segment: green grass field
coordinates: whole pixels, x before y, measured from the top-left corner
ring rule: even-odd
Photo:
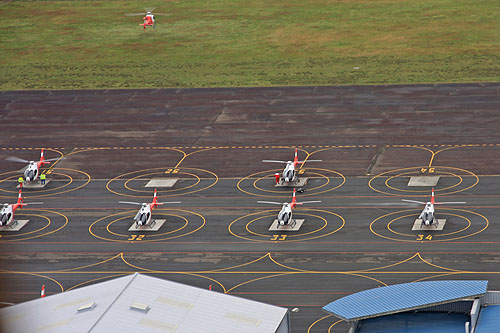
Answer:
[[[142,16],[128,17],[123,13],[142,12],[145,1],[16,1],[0,3],[0,90],[35,89],[193,87],[307,85],[388,84],[450,82],[475,82],[500,81],[500,6],[498,0],[335,0],[252,0],[193,0],[165,1],[147,1],[147,7],[156,7],[156,12],[169,14],[157,17],[157,28],[144,31],[140,25]]]

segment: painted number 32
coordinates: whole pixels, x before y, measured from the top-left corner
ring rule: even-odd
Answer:
[[[143,239],[145,235],[131,235],[129,239],[127,240],[130,241],[139,241]]]

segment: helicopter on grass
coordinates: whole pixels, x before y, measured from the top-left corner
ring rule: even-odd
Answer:
[[[146,12],[140,13],[128,13],[124,15],[129,16],[139,16],[143,15],[143,23],[138,24],[143,27],[145,31],[147,26],[151,26],[154,30],[156,25],[155,15],[165,15],[167,14],[155,13],[153,15],[153,11],[155,8],[150,9],[146,8],[145,7]]]

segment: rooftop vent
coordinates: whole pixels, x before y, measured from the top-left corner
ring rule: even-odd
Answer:
[[[143,312],[148,312],[150,308],[149,305],[141,303],[135,302],[130,306],[130,309]]]
[[[77,309],[77,312],[82,312],[91,310],[95,308],[96,304],[95,302],[91,302],[83,305]]]

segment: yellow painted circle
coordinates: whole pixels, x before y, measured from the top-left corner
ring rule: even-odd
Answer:
[[[408,175],[412,173],[413,172],[406,172],[404,173],[400,173],[396,175],[390,177],[385,181],[385,185],[389,188],[396,191],[411,192],[416,192],[427,193],[430,191],[426,190],[413,190],[401,189],[390,185],[389,183],[392,179]],[[457,183],[450,186],[445,187],[437,189],[436,191],[441,191],[439,192],[445,191],[458,186],[463,182],[463,178],[459,175],[454,173],[441,171],[441,174],[446,174],[454,176],[459,179]]]
[[[152,191],[150,190],[142,190],[134,189],[128,186],[128,183],[141,177],[150,176],[148,175],[162,174],[159,172],[154,172],[152,173],[142,174],[138,176],[129,179],[124,183],[124,187],[129,190],[132,191],[136,192],[149,193]],[[198,176],[194,174],[185,172],[179,172],[175,174],[184,174],[189,175],[196,179],[195,183],[185,187],[177,189],[169,189],[168,192],[170,193],[172,192],[185,190],[193,187],[199,184],[201,180],[202,179]]]
[[[31,198],[36,198],[57,195],[77,190],[87,185],[91,181],[91,176],[87,173],[79,170],[66,168],[56,168],[51,169],[53,174],[61,175],[68,178],[68,182],[60,186],[54,188],[48,189],[36,190],[38,189],[29,189],[23,193]],[[58,172],[59,171],[73,172],[85,176],[86,178],[85,182],[81,185],[74,188],[64,189],[74,182],[74,178],[67,174],[68,173]],[[10,179],[15,179],[18,172],[16,171],[10,172],[0,174],[0,177],[7,174],[12,173],[16,173],[16,175],[5,178],[0,181],[0,183]],[[18,193],[19,189],[13,190],[0,189],[0,191],[16,194]],[[0,196],[4,198],[7,196]],[[40,193],[46,193],[44,194],[38,194]]]
[[[233,231],[233,226],[240,221],[246,218],[255,216],[261,214],[268,214],[265,216],[272,216],[269,214],[277,210],[266,210],[264,211],[247,214],[238,218],[234,220],[229,224],[228,229],[229,233],[234,236],[241,239],[246,240],[257,242],[274,243],[278,242],[276,240],[268,240],[271,238],[272,234],[267,235],[261,234],[256,237],[265,237],[269,239],[265,240],[257,239],[246,236],[239,235]],[[333,234],[337,232],[342,229],[345,225],[345,219],[340,215],[336,213],[324,210],[317,209],[313,209],[301,208],[301,210],[314,212],[319,213],[317,212],[328,214],[336,217],[341,220],[341,225],[337,228],[329,232],[320,235],[303,238],[299,239],[295,239],[289,240],[288,237],[284,240],[279,242],[295,242],[311,240],[328,236]],[[300,212],[300,214],[306,215],[307,213]],[[249,225],[247,223],[245,226]],[[324,220],[328,219],[323,218]]]
[[[36,214],[22,214],[26,215],[30,215],[39,217],[43,217],[44,219],[49,220],[48,224],[34,231],[16,235],[19,237],[12,236],[12,238],[5,237],[5,235],[1,233],[0,242],[15,242],[27,240],[42,237],[56,232],[64,228],[68,223],[68,219],[65,215],[58,212],[52,210],[42,209],[36,209],[36,211],[46,212],[52,214],[58,215],[64,218],[64,222],[63,225],[53,230],[43,232],[39,234],[33,235],[36,232],[40,232],[48,227],[52,223],[51,219],[45,216]],[[25,236],[29,234],[29,236]]]
[[[274,174],[281,169],[271,169],[273,170],[268,170],[254,173],[243,178],[239,180],[237,184],[237,188],[242,192],[250,195],[264,197],[288,197],[290,193],[284,193],[283,191],[271,190],[265,190],[260,187],[256,186],[257,182],[268,177],[273,177]],[[330,183],[330,178],[323,173],[332,173],[337,175],[341,178],[341,183],[331,188],[323,190],[310,192],[312,189],[308,189],[307,193],[301,194],[302,197],[308,196],[312,196],[332,191],[340,187],[345,183],[346,179],[341,173],[333,170],[324,169],[316,168],[307,168],[307,170],[313,171],[319,171],[317,172],[311,172],[312,174],[316,174],[328,179],[327,184],[324,184],[313,189],[317,190],[321,187],[325,186]],[[252,184],[254,189],[264,192],[264,194],[256,193],[248,191],[242,188],[242,183],[247,180],[249,180],[254,177],[258,177]]]
[[[22,236],[39,232],[50,226],[51,222],[51,219],[47,217],[42,215],[36,214],[19,213],[19,214],[14,215],[18,217],[17,219],[20,219],[19,216],[31,216],[41,218],[46,220],[46,224],[37,229],[33,230],[29,232],[15,232],[13,235],[12,232],[1,234],[3,239],[4,238],[15,238],[19,236]]]
[[[180,217],[186,221],[188,219],[182,216],[170,212],[181,212],[198,216],[201,220],[201,225],[194,229],[178,235],[174,235],[166,237],[161,237],[173,233],[172,231],[158,234],[150,233],[151,234],[146,233],[144,239],[126,239],[128,240],[120,239],[115,239],[98,235],[93,230],[97,224],[109,218],[116,217],[120,215],[127,214],[126,216],[114,220],[110,223],[107,224],[106,229],[111,235],[122,238],[125,237],[134,238],[131,236],[136,235],[136,232],[126,235],[115,233],[108,229],[110,225],[124,218],[131,218],[130,214],[136,211],[126,211],[108,215],[93,222],[88,229],[91,235],[99,239],[112,242],[122,242],[126,243],[135,242],[147,243],[164,241],[189,235],[203,228],[206,223],[205,219],[202,215],[192,211],[180,209],[160,209],[165,215],[176,216]],[[186,222],[184,226],[175,230],[177,232],[185,228],[187,226]],[[155,239],[148,239],[153,238]]]
[[[406,175],[412,172],[412,171],[417,172],[424,168],[428,169],[428,167],[422,166],[418,166],[416,167],[411,167],[392,170],[384,172],[373,177],[369,180],[368,184],[371,189],[379,193],[395,196],[401,196],[401,193],[427,193],[430,191],[428,189],[420,190],[413,190],[401,189],[393,187],[387,187],[394,191],[400,192],[400,193],[396,193],[390,192],[386,190],[380,189],[374,184],[374,180],[387,176],[392,173],[399,173],[395,176],[390,177],[391,180],[399,175]],[[464,175],[460,175],[456,172],[461,172],[466,175],[474,178],[473,184],[452,191],[448,191],[452,187],[442,188],[436,187],[434,192],[440,192],[445,195],[462,192],[467,190],[477,185],[479,181],[479,177],[475,174],[470,171],[463,169],[453,167],[441,166],[434,166],[433,168],[439,172],[446,172],[455,175],[461,179],[459,184],[454,184],[453,188],[458,186],[462,184]],[[384,183],[386,187],[388,184],[386,180]],[[452,172],[445,170],[450,170],[454,172]],[[433,173],[436,174],[437,172]]]
[[[126,183],[130,180],[129,176],[139,173],[141,174],[131,179],[135,179],[145,175],[158,174],[164,174],[164,171],[168,169],[177,169],[187,174],[184,170],[195,172],[202,172],[207,173],[214,178],[211,183],[198,189],[188,191],[184,191],[180,193],[170,193],[175,191],[184,190],[187,188],[192,187],[192,184],[188,187],[180,189],[172,190],[158,190],[158,194],[164,197],[169,197],[190,194],[205,190],[215,185],[218,181],[218,176],[214,173],[208,170],[196,168],[176,167],[178,168],[170,167],[163,167],[157,168],[144,169],[131,172],[123,174],[112,179],[107,182],[106,187],[109,192],[122,196],[132,197],[139,198],[151,198],[151,190],[134,190],[129,188],[126,190],[132,190],[130,191],[149,193],[147,196],[142,196],[135,194],[129,194],[117,191],[111,189],[111,185],[113,182],[117,182],[124,179]],[[196,176],[196,178],[202,178],[197,176]]]
[[[439,236],[434,234],[432,240],[424,240],[406,239],[396,238],[380,234],[380,233],[374,230],[374,224],[378,221],[398,214],[410,212],[415,212],[419,210],[412,209],[404,210],[391,213],[385,214],[377,218],[371,222],[369,227],[371,232],[377,236],[387,239],[395,241],[404,242],[443,242],[456,240],[465,238],[473,236],[478,234],[484,231],[489,225],[489,221],[486,217],[481,214],[467,210],[462,209],[458,209],[446,208],[446,210],[442,210],[441,214],[446,214],[458,216],[465,219],[470,220],[462,216],[449,213],[446,213],[446,211],[462,212],[474,215],[481,218],[485,224],[480,230],[473,232],[469,234],[455,237],[448,237],[443,239],[433,239]],[[463,232],[467,230],[472,224],[472,222],[469,223],[471,224],[457,232],[452,232],[445,234],[441,234],[440,237],[447,235],[457,234],[459,232]],[[415,235],[411,235],[411,237],[417,236],[416,233]]]
[[[287,239],[288,238],[303,236],[314,233],[319,232],[325,228],[328,224],[328,223],[326,219],[320,216],[306,213],[297,212],[293,215],[298,214],[308,216],[315,217],[321,220],[323,220],[324,224],[319,228],[315,230],[305,233],[293,234],[287,235]],[[276,214],[271,214],[255,218],[248,222],[245,227],[248,232],[257,236],[266,237],[264,238],[269,238],[269,235],[267,235],[255,232],[250,229],[250,225],[255,222],[261,219],[265,218],[276,217],[277,215],[277,211]]]
[[[274,175],[266,175],[256,179],[253,183],[253,185],[256,189],[264,192],[275,193],[283,194],[283,191],[269,190],[258,186],[257,183],[262,180],[269,178],[273,178],[274,180]],[[321,178],[322,178],[326,179],[326,183],[323,184],[315,187],[308,188],[308,191],[312,191],[317,190],[328,185],[330,181],[330,179],[324,175],[317,173],[313,172],[309,172],[309,174],[314,175],[312,174],[317,175]]]
[[[148,236],[152,236],[156,237],[177,232],[185,228],[188,224],[188,219],[182,216],[174,214],[166,214],[164,213],[163,215],[179,217],[182,220],[184,220],[184,224],[180,227],[171,231],[162,233],[155,233]],[[129,216],[125,216],[118,218],[107,224],[106,229],[109,233],[117,236],[129,238],[130,234],[127,235],[123,234],[116,233],[111,230],[111,225],[122,220],[126,219],[133,220],[133,214],[132,216],[128,215]],[[154,211],[158,213],[158,209]],[[137,211],[133,211],[134,215]],[[158,215],[160,214],[155,214]],[[138,232],[140,231],[135,231]]]
[[[444,215],[449,215],[461,218],[467,221],[467,225],[463,228],[453,232],[445,233],[441,233],[433,235],[433,237],[440,237],[458,233],[462,232],[466,230],[470,227],[472,223],[471,220],[463,216],[455,214],[447,213]],[[395,231],[391,228],[391,224],[396,221],[406,217],[415,216],[416,214],[408,214],[392,219],[387,225],[387,229],[393,233],[396,234],[404,236],[414,237],[415,235],[414,234],[410,234],[402,233]],[[420,212],[418,209],[417,214]],[[430,231],[432,230],[428,230],[426,231]]]

